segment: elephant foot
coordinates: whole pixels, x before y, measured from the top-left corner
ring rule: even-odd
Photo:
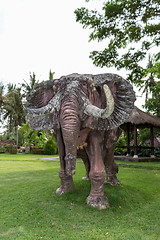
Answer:
[[[87,176],[82,177],[82,180],[89,180],[89,176],[85,175]]]
[[[63,171],[60,171],[59,174],[59,176],[61,180],[61,185],[56,191],[56,193],[60,195],[64,193],[69,192],[74,190],[74,185],[72,176],[65,175],[67,174]]]
[[[72,154],[68,153],[65,158],[66,168],[66,174],[69,176],[73,176],[75,174],[76,160],[74,156]]]
[[[56,190],[56,194],[61,195],[64,193],[69,192],[70,192],[74,191],[74,186],[72,185],[67,185],[63,187],[62,185]]]
[[[60,195],[64,193],[62,186],[61,186],[56,190],[56,194]]]
[[[100,210],[103,209],[107,209],[105,208],[109,207],[108,200],[106,196],[104,195],[102,196],[98,196],[100,197],[96,196],[97,197],[90,196],[87,197],[87,204]]]
[[[114,176],[107,177],[106,181],[104,182],[110,184],[112,186],[117,186],[121,185],[121,182],[117,179],[116,175]]]

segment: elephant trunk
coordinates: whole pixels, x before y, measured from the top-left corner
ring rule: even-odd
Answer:
[[[80,122],[78,113],[79,111],[78,101],[74,95],[70,95],[66,100],[65,98],[61,105],[60,119],[60,123],[62,131],[63,140],[65,147],[65,167],[67,175],[71,175],[75,174],[75,170],[77,151],[77,146],[78,138],[80,127]]]
[[[90,116],[91,116],[104,119],[108,118],[113,112],[114,110],[114,99],[110,90],[109,88],[106,84],[103,86],[106,98],[107,106],[105,109],[101,109],[91,104],[92,103],[87,104],[87,105],[84,110],[84,113]]]

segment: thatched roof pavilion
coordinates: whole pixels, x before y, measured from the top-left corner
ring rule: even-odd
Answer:
[[[124,124],[123,123],[122,128],[126,129],[125,128],[125,126],[127,126],[128,122],[133,128],[133,125],[136,125],[138,129],[139,128],[153,127],[160,128],[160,118],[158,118],[147,113],[141,110],[135,106],[134,107],[134,108],[128,120],[126,120]]]
[[[155,117],[141,110],[135,106],[128,120],[124,121],[126,122],[120,126],[121,128],[127,132],[127,153],[129,156],[130,152],[130,131],[134,131],[134,156],[135,158],[138,157],[138,153],[137,136],[137,129],[140,128],[150,128],[151,136],[151,157],[154,157],[154,141],[153,128],[160,128],[160,118]]]

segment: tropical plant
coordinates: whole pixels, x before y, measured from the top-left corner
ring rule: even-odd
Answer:
[[[160,54],[158,46],[160,45],[160,27],[159,23],[160,15],[160,6],[159,1],[155,0],[137,0],[133,1],[127,0],[110,0],[106,1],[102,0],[103,1],[98,1],[98,4],[102,3],[101,6],[101,11],[94,10],[90,10],[86,8],[82,7],[75,10],[76,20],[82,24],[84,28],[90,28],[91,32],[89,37],[89,41],[94,40],[100,41],[105,40],[106,48],[101,51],[95,51],[91,52],[90,57],[93,61],[96,66],[104,67],[115,67],[118,69],[125,69],[129,72],[128,79],[135,83],[135,84],[139,86],[143,83],[142,79],[145,73],[145,69],[142,67],[141,63],[146,57],[149,51],[153,51],[153,47],[157,49],[157,54]],[[89,0],[85,1],[89,3]]]
[[[30,128],[28,123],[24,123],[26,124],[23,124],[23,128],[24,140],[24,144],[26,147],[26,151],[30,151],[31,150],[31,146],[33,145],[39,147],[41,147],[42,148],[47,140],[45,133],[45,131],[37,131],[33,129]]]
[[[57,146],[57,145],[55,141],[53,140],[55,139],[49,139],[44,146],[44,154],[48,155],[52,155],[57,154],[57,149],[58,151]]]
[[[160,117],[160,60],[160,54],[157,58],[156,56],[155,59],[150,59],[148,66],[148,67],[146,70],[146,75],[150,77],[146,80],[145,88],[148,89],[149,94],[150,92],[150,96],[149,98],[147,97],[146,99],[145,106],[144,106],[149,112],[158,117]]]
[[[24,80],[24,83],[22,83],[22,88],[24,92],[23,97],[24,97],[32,90],[35,85],[39,83],[39,80],[36,80],[36,76],[34,72],[32,73],[34,74],[30,74],[30,76],[29,83],[26,83],[28,82]]]
[[[55,72],[52,72],[50,69],[49,76],[49,80],[53,80],[53,75],[54,77]]]
[[[0,83],[0,119],[1,121],[1,116],[3,103],[4,99],[4,87],[3,83]]]
[[[24,113],[22,101],[21,89],[16,87],[16,85],[10,84],[8,84],[8,90],[5,96],[4,95],[3,108],[4,112],[3,115],[3,119],[8,121],[8,125],[9,137],[13,131],[16,137],[17,135],[17,146],[18,144],[18,126],[20,126],[25,122],[25,118]]]

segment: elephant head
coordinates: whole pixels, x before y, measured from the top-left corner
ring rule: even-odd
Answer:
[[[39,130],[44,129],[55,129],[60,127],[59,120],[59,114],[61,110],[61,104],[69,98],[72,94],[77,101],[78,108],[77,109],[80,120],[82,124],[81,125],[85,127],[91,127],[92,129],[105,130],[112,129],[118,126],[124,122],[129,116],[133,108],[134,103],[135,99],[135,95],[131,85],[129,83],[119,76],[114,74],[105,74],[93,75],[87,74],[83,75],[77,74],[73,74],[66,76],[62,77],[58,80],[52,80],[43,82],[37,85],[30,93],[27,98],[28,103],[25,108],[26,114],[26,118],[31,128]]]

